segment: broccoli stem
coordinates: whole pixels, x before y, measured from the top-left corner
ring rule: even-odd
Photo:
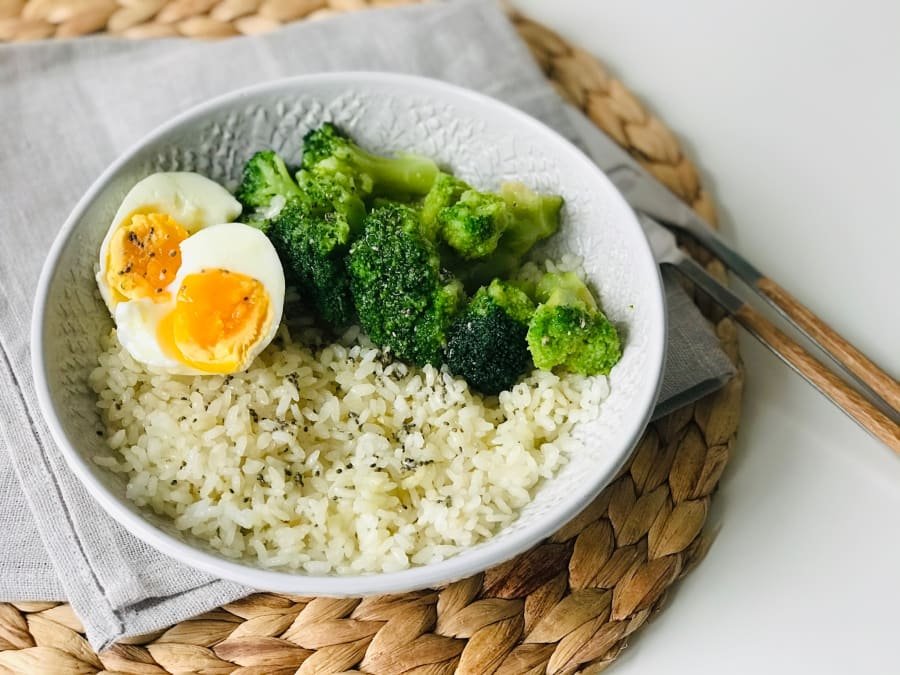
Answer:
[[[599,309],[596,300],[584,282],[573,271],[559,273],[545,274],[538,283],[535,290],[535,297],[537,301],[548,307],[564,305],[576,307],[591,312],[595,312]]]
[[[421,195],[428,193],[439,173],[438,167],[431,159],[411,154],[401,154],[394,157],[386,157],[367,152],[331,123],[326,123],[304,135],[303,169],[325,175],[340,176],[339,181],[352,184],[361,197],[384,195],[396,196]]]
[[[373,177],[374,185],[376,191],[383,194],[404,195],[410,194],[423,195],[429,191],[439,171],[436,165],[430,159],[410,154],[400,155],[394,158],[388,158],[372,155],[357,148],[355,162],[360,169]]]

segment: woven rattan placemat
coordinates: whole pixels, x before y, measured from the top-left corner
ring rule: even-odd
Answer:
[[[98,655],[87,644],[80,623],[68,605],[49,602],[0,603],[0,671],[26,675],[109,672],[142,674],[187,673],[258,675],[354,672],[436,675],[455,673],[599,673],[612,663],[633,633],[663,604],[669,588],[701,559],[712,540],[704,531],[710,497],[728,460],[739,419],[743,372],[722,390],[651,425],[626,469],[586,510],[545,543],[506,564],[440,590],[364,599],[335,600],[260,593],[157,633],[125,641]],[[286,22],[406,2],[343,0],[0,0],[0,41],[70,37],[103,30],[136,38],[180,35],[202,39],[271,30]],[[712,201],[672,133],[589,54],[574,47],[547,29],[518,15],[511,18],[555,87],[712,223],[716,220]],[[714,324],[729,356],[739,364],[735,325],[699,299],[697,303]],[[721,264],[696,250],[692,252],[720,279],[726,277]]]

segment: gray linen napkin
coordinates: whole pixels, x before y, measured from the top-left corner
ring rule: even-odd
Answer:
[[[54,235],[81,194],[116,156],[161,122],[190,106],[227,91],[282,76],[319,71],[373,69],[423,74],[470,87],[511,103],[572,137],[560,103],[502,13],[493,3],[469,1],[354,14],[320,22],[297,24],[267,36],[235,39],[212,44],[178,40],[135,43],[101,37],[21,46],[0,46],[0,191],[2,195],[0,268],[0,600],[69,600],[84,622],[92,645],[99,649],[124,636],[155,630],[248,594],[250,590],[187,568],[139,541],[105,515],[68,470],[39,414],[30,371],[29,326],[35,281]],[[682,291],[667,283],[672,338],[663,394],[697,396],[723,383],[732,371],[711,333]]]

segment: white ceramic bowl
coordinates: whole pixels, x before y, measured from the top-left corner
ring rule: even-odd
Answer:
[[[32,331],[34,376],[41,407],[54,437],[72,470],[107,512],[139,538],[188,565],[255,588],[294,593],[343,596],[405,591],[437,585],[482,571],[528,549],[569,521],[609,483],[639,440],[654,403],[662,370],[665,338],[664,303],[658,271],[642,231],[631,210],[604,174],[569,142],[531,117],[485,96],[428,79],[375,73],[342,73],[291,78],[235,92],[192,109],[159,128],[112,165],[92,185],[62,227],[45,264],[37,292]],[[325,120],[334,121],[370,149],[387,152],[402,149],[428,155],[480,188],[493,188],[505,180],[520,180],[541,191],[562,194],[566,201],[562,229],[544,247],[549,254],[572,252],[581,256],[609,317],[621,327],[625,345],[623,357],[610,376],[611,393],[597,420],[575,429],[588,447],[541,487],[517,521],[490,539],[442,562],[391,573],[350,576],[318,576],[261,569],[252,563],[229,560],[126,499],[124,479],[96,465],[91,458],[112,452],[95,433],[99,413],[86,379],[97,363],[101,337],[112,323],[96,289],[92,269],[103,236],[123,195],[141,178],[155,171],[193,170],[231,187],[237,185],[244,162],[257,149],[272,147],[288,157],[298,157],[303,133]]]

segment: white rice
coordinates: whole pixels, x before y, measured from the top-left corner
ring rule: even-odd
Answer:
[[[127,477],[127,497],[136,503],[172,520],[176,528],[201,539],[226,556],[254,561],[266,567],[338,574],[391,571],[441,560],[485,539],[515,520],[542,480],[550,478],[580,446],[570,435],[574,423],[594,417],[608,390],[606,378],[555,374],[537,370],[500,397],[484,397],[469,390],[465,382],[433,367],[418,369],[391,360],[352,329],[339,343],[314,350],[293,341],[284,326],[278,337],[247,372],[229,376],[182,377],[152,372],[129,356],[111,331],[91,381],[113,453],[94,461]]]

